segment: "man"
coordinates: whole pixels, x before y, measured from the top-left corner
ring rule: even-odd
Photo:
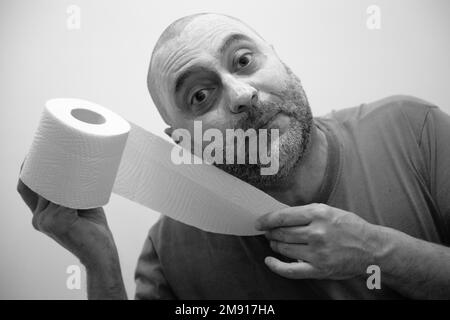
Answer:
[[[236,19],[218,14],[198,14],[177,20],[163,32],[153,51],[148,78],[149,91],[162,117],[169,127],[166,131],[169,135],[177,128],[193,129],[194,121],[202,121],[203,129],[216,128],[222,131],[229,128],[279,128],[279,172],[271,176],[259,175],[259,165],[216,164],[222,169],[256,186],[291,207],[264,215],[256,224],[259,229],[266,231],[265,236],[243,237],[208,233],[164,217],[151,228],[136,269],[137,299],[205,299],[246,299],[385,298],[450,298],[450,184],[450,117],[431,104],[415,98],[398,96],[336,112],[327,117],[313,118],[299,79],[280,60],[272,47],[250,28]],[[89,298],[126,298],[116,248],[102,209],[74,210],[58,206],[35,194],[19,181],[19,191],[33,212],[33,226],[46,233],[77,256],[86,267]],[[381,289],[367,287],[367,268],[373,265],[380,267]]]

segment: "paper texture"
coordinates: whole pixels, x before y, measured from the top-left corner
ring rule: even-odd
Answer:
[[[21,171],[21,180],[34,191],[53,202],[67,207],[82,209],[103,206],[108,202],[130,128],[128,122],[107,109],[88,101],[73,99],[54,99],[47,102],[45,107],[34,139]],[[85,112],[78,112],[73,110],[89,110]],[[81,121],[74,116],[80,117]]]
[[[36,192],[51,201],[64,206],[81,209],[103,206],[108,202],[111,191],[179,221],[206,231],[225,234],[242,235],[255,235],[260,233],[253,228],[256,218],[266,213],[286,207],[265,193],[211,165],[205,164],[186,164],[176,165],[171,160],[172,149],[179,147],[125,120],[107,109],[88,101],[76,99],[55,99],[47,102],[37,132],[21,173],[21,180]]]

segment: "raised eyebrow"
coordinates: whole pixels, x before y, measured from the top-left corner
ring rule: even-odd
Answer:
[[[211,70],[207,68],[199,66],[189,68],[181,73],[177,78],[175,82],[175,93],[177,93],[181,88],[184,84],[188,78],[197,73],[202,72],[210,72]]]
[[[177,93],[183,85],[186,80],[193,74],[193,70],[187,70],[181,74],[177,79],[175,85],[175,92]]]
[[[242,41],[251,41],[253,40],[249,37],[243,34],[237,33],[233,34],[232,34],[225,39],[220,47],[218,51],[219,55],[221,55],[222,56],[229,48],[230,47],[237,42]]]

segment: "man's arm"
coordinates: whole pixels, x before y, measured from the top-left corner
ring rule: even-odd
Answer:
[[[410,296],[420,298],[450,298],[450,248],[445,246],[423,241],[389,228],[380,228],[380,237],[384,238],[385,252],[378,259],[387,284]],[[429,169],[429,190],[438,208],[437,217],[442,239],[446,245],[450,245],[450,116],[436,107],[430,107],[426,116],[419,140],[419,146]]]
[[[89,263],[85,264],[87,276],[87,294],[89,300],[126,300],[127,296],[124,285],[121,272],[119,259],[116,253],[108,257],[101,258],[98,263]]]
[[[419,142],[419,146],[428,171],[429,178],[427,182],[430,193],[438,209],[436,213],[437,223],[436,227],[440,230],[441,241],[446,245],[450,247],[450,115],[436,107],[431,107],[428,111],[420,137]]]
[[[440,245],[428,242],[415,238],[391,228],[375,226],[380,249],[375,255],[374,261],[380,268],[382,281],[392,288],[409,297],[421,299],[425,298],[430,299],[450,299],[450,248]]]

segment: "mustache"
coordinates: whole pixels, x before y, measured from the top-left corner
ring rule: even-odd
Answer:
[[[244,131],[249,129],[253,129],[257,130],[264,127],[266,125],[274,118],[281,113],[288,115],[290,117],[295,116],[295,112],[292,107],[292,105],[288,105],[287,101],[283,101],[277,103],[269,101],[262,102],[260,101],[256,106],[252,105],[251,107],[246,110],[246,115],[242,117],[234,123],[233,129],[243,129]]]
[[[277,107],[269,107],[264,109],[258,108],[248,112],[247,117],[240,119],[237,124],[239,128],[246,130],[251,128],[257,130],[263,127],[278,114],[281,112],[281,109]]]

